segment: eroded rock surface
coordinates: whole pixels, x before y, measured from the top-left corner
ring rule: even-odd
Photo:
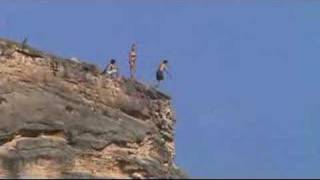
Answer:
[[[51,55],[11,41],[0,39],[0,176],[6,178],[181,178],[185,176],[174,163],[175,150],[174,141],[174,133],[175,115],[170,103],[170,97],[143,84],[124,79],[113,80],[100,75],[100,71],[96,66],[85,63],[70,60]]]

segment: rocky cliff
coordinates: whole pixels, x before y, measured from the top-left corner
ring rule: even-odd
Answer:
[[[0,39],[0,176],[4,178],[181,178],[186,176],[174,165],[175,148],[174,143],[174,133],[175,115],[170,103],[170,97],[143,84],[125,79],[114,80],[100,75],[99,69],[95,66],[79,61],[75,61],[59,57],[36,50],[26,45],[13,42],[8,40]]]

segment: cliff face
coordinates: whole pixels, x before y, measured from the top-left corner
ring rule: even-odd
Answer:
[[[174,132],[175,116],[168,96],[142,84],[124,79],[114,80],[99,75],[99,70],[93,65],[61,58],[35,50],[27,46],[6,40],[0,39],[0,173],[0,177],[15,178],[143,178],[183,178],[183,174],[174,164],[175,149],[174,144]]]

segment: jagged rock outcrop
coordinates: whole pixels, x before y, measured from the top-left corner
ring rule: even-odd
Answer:
[[[100,75],[100,71],[96,66],[51,55],[11,41],[0,39],[0,176],[4,178],[182,178],[186,176],[174,165],[175,150],[174,143],[174,133],[175,115],[170,103],[170,97],[154,89],[140,83],[124,79],[114,80]]]

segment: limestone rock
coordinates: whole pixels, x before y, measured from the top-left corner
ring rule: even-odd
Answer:
[[[174,131],[175,117],[170,102],[171,97],[141,83],[124,79],[114,80],[100,75],[100,71],[96,66],[82,62],[58,57],[8,40],[0,39],[0,162],[0,177],[5,178],[182,178],[186,176],[175,166],[174,159],[175,150],[174,141]]]

